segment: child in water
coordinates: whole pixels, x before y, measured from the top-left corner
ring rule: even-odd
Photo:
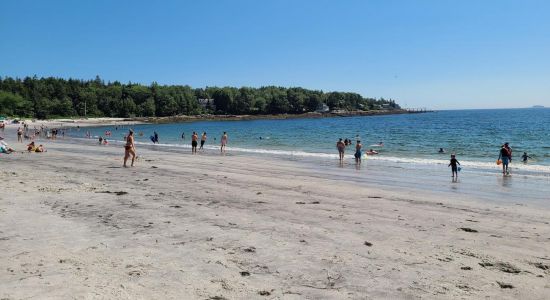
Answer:
[[[460,164],[456,158],[457,157],[453,154],[451,155],[450,164],[447,166],[451,166],[452,170],[452,177],[455,178],[455,177],[458,178],[458,165],[460,165]]]
[[[524,152],[522,156],[523,162],[526,163],[527,163],[529,158],[530,158],[532,157],[528,156],[527,152]]]

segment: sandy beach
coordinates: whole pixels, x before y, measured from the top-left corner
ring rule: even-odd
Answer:
[[[0,156],[0,299],[393,299],[548,299],[550,291],[550,212],[548,208],[514,203],[497,205],[467,195],[397,186],[393,188],[368,183],[359,184],[350,176],[330,176],[296,162],[257,156],[210,153],[195,155],[138,148],[139,159],[135,168],[122,168],[123,148],[119,145],[102,146],[74,141],[41,141],[49,151],[45,153],[18,153]],[[24,146],[15,142],[11,126],[4,132],[8,142],[20,152]]]

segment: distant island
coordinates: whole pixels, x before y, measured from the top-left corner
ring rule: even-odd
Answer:
[[[532,106],[532,108],[545,108],[545,106],[539,105],[536,105]]]
[[[41,78],[35,76],[22,78],[0,77],[0,115],[42,119],[66,117],[120,117],[125,118],[215,115],[219,116],[232,115],[247,115],[252,116],[289,114],[290,115],[302,115],[310,113],[377,113],[406,112],[392,99],[365,98],[359,94],[348,92],[326,92],[298,87],[285,88],[287,87],[267,86],[258,88],[244,87],[216,87],[194,88],[187,85],[161,85],[154,82],[149,85],[131,83],[123,84],[117,81],[106,83],[98,76],[93,80],[66,79],[53,77]]]

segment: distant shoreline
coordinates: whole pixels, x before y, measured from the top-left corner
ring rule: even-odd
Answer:
[[[209,114],[201,115],[183,115],[164,117],[146,117],[126,118],[124,121],[148,123],[173,123],[182,122],[205,121],[228,121],[251,120],[274,120],[295,119],[318,118],[344,117],[365,116],[391,115],[400,114],[411,114],[433,112],[428,110],[418,111],[412,111],[401,109],[396,110],[357,111],[331,112],[326,113],[312,112],[300,114],[286,114],[264,115],[213,115]]]
[[[300,114],[284,114],[262,115],[215,115],[211,114],[195,115],[180,115],[164,117],[141,117],[119,118],[102,117],[80,118],[71,118],[51,119],[41,120],[29,118],[9,118],[12,120],[17,120],[29,122],[33,125],[45,125],[49,127],[87,127],[119,125],[130,124],[128,125],[141,124],[158,124],[201,121],[229,121],[252,120],[275,120],[296,119],[345,117],[366,116],[392,115],[401,114],[412,114],[434,112],[430,110],[415,110],[395,109],[393,110],[355,111],[326,112],[328,113],[311,112]],[[19,124],[13,124],[9,121],[8,126],[19,126]]]

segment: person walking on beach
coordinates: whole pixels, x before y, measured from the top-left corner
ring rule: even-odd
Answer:
[[[23,141],[23,132],[20,126],[17,131],[17,141],[22,143]]]
[[[355,156],[355,160],[357,164],[361,164],[361,159],[362,153],[361,148],[362,150],[362,145],[360,140],[357,140],[356,145],[356,151],[354,155]]]
[[[512,159],[512,150],[509,146],[509,143],[505,143],[501,148],[499,154],[499,160],[501,160],[502,164],[503,171],[503,175],[509,175],[509,163],[511,163]]]
[[[195,132],[193,132],[192,137],[192,152],[194,155],[197,151],[198,138],[198,134]]]
[[[450,166],[452,170],[452,177],[458,179],[458,165],[460,165],[459,161],[456,158],[455,154],[451,154],[450,164],[447,166]]]
[[[132,167],[133,167],[135,162],[136,154],[134,140],[134,134],[133,130],[130,129],[128,135],[126,139],[125,152],[123,167],[127,167],[127,161],[131,154],[132,157],[131,166]]]
[[[203,147],[206,141],[207,137],[206,131],[205,133],[204,131],[201,137],[201,141],[199,150],[203,150]]]
[[[533,158],[531,157],[526,153],[528,152],[524,152],[522,156],[522,159],[524,163],[527,163],[529,158]]]
[[[223,153],[225,153],[227,143],[228,139],[227,133],[225,132],[224,132],[221,138],[221,144],[220,151]]]
[[[343,161],[344,157],[344,153],[346,145],[345,144],[342,139],[341,137],[337,143],[336,142],[336,147],[339,153],[339,160],[342,161]]]

